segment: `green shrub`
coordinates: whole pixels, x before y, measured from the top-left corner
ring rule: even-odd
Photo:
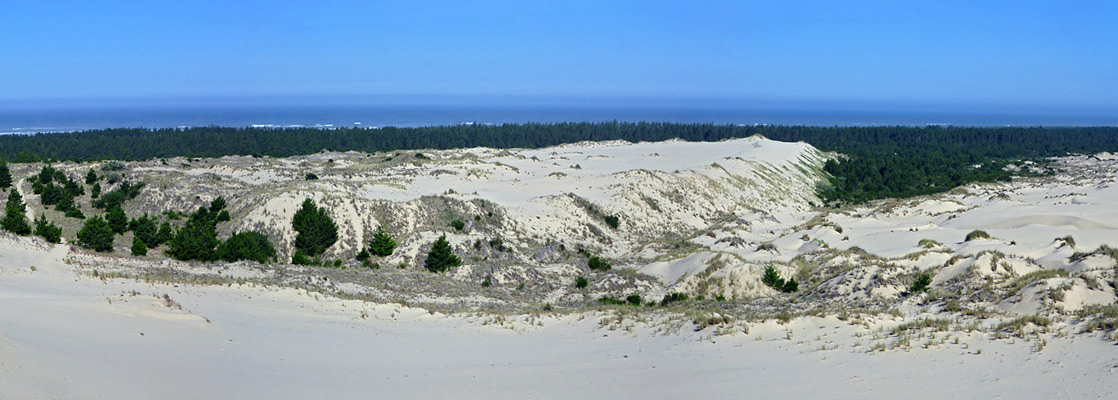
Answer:
[[[604,220],[609,227],[613,229],[617,229],[620,224],[620,220],[618,216],[614,215],[608,215],[603,217]]]
[[[363,262],[367,261],[372,257],[367,249],[363,249],[355,256],[355,260]]]
[[[592,270],[601,270],[605,271],[610,270],[612,266],[607,262],[603,261],[600,257],[596,256],[591,256],[588,260],[588,267]]]
[[[785,283],[781,289],[782,292],[789,293],[793,293],[798,291],[798,285],[797,281],[793,278],[789,278]]]
[[[292,264],[301,265],[312,265],[313,261],[305,255],[302,251],[297,249],[294,253],[292,259]]]
[[[393,237],[388,234],[382,226],[377,228],[369,245],[369,249],[372,254],[381,257],[391,256],[396,246],[396,242]]]
[[[425,261],[425,267],[432,272],[441,272],[453,267],[459,266],[461,262],[460,258],[454,254],[451,247],[446,239],[445,235],[442,235],[434,244],[429,252]]]
[[[305,180],[309,181],[314,180],[318,180],[319,178],[316,174],[312,173],[307,173],[305,176]]]
[[[661,299],[660,304],[662,306],[666,306],[674,302],[679,302],[688,300],[689,296],[683,293],[670,293]]]
[[[226,261],[232,262],[240,260],[251,260],[262,264],[267,263],[276,256],[276,252],[274,248],[266,235],[262,233],[253,231],[247,231],[233,234],[230,238],[218,245],[216,252],[217,257]]]
[[[642,302],[641,301],[641,296],[638,294],[632,294],[626,297],[626,302],[631,305],[636,306],[640,306]]]
[[[103,252],[112,251],[113,245],[114,233],[106,220],[100,216],[94,216],[85,220],[83,226],[77,233],[78,240],[81,245],[99,252]]]
[[[204,219],[192,217],[175,235],[168,244],[167,254],[175,259],[184,260],[212,261],[217,259],[216,247],[220,244],[214,225]]]
[[[910,287],[909,292],[913,294],[922,292],[926,292],[930,286],[932,279],[931,275],[924,273],[920,273],[916,278],[913,283]]]
[[[588,282],[587,278],[583,277],[578,277],[576,281],[575,286],[576,288],[581,289],[585,288],[588,286]]]
[[[93,184],[98,181],[99,178],[94,169],[90,168],[88,172],[85,177],[85,183],[88,184]]]
[[[144,241],[138,237],[134,237],[133,242],[131,248],[131,252],[132,256],[146,256],[148,248]]]
[[[65,217],[72,218],[81,219],[85,219],[84,213],[79,209],[75,207],[71,207],[65,211]]]
[[[982,230],[974,230],[966,235],[965,241],[969,241],[981,239],[989,239],[992,237],[988,233]]]
[[[764,270],[762,278],[762,282],[767,285],[778,290],[782,290],[785,284],[783,277],[782,279],[774,266],[770,264]]]
[[[460,219],[456,219],[452,221],[450,225],[456,230],[458,231],[462,231],[465,225],[465,223]]]
[[[128,219],[121,207],[117,206],[111,208],[106,215],[106,220],[115,234],[122,234],[128,230]]]
[[[492,283],[490,277],[487,276],[483,281],[481,284],[481,285],[483,288],[487,288],[491,286]]]
[[[22,200],[22,197],[15,188],[10,190],[6,206],[5,217],[0,222],[0,227],[7,231],[20,235],[27,235],[32,233],[31,227],[27,221],[26,214],[26,206]]]
[[[44,215],[41,214],[35,221],[35,225],[34,234],[41,237],[51,243],[60,243],[62,230],[61,228],[47,221]]]
[[[627,303],[623,300],[617,299],[616,297],[610,296],[603,296],[598,299],[598,303],[605,305],[624,305]]]
[[[324,208],[317,207],[312,199],[306,198],[303,203],[301,208],[295,213],[292,224],[296,233],[295,248],[303,251],[306,256],[313,257],[320,255],[337,241],[337,226]]]

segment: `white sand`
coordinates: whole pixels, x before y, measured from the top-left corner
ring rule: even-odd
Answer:
[[[857,328],[834,319],[799,318],[786,327],[773,322],[751,326],[750,332],[711,337],[711,330],[664,335],[637,324],[631,332],[599,328],[595,314],[543,318],[539,327],[524,323],[516,330],[484,324],[485,318],[448,317],[415,309],[325,298],[287,288],[170,286],[80,277],[61,261],[67,248],[37,249],[28,240],[1,237],[0,251],[0,398],[132,399],[263,398],[647,398],[758,397],[829,398],[1106,398],[1118,376],[1114,345],[1091,336],[1052,340],[1039,354],[1026,345],[962,335],[963,344],[870,354],[851,341]],[[167,293],[183,310],[169,308],[151,294]]]

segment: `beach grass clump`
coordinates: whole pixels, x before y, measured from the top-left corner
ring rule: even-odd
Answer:
[[[982,239],[991,239],[992,237],[986,232],[982,230],[974,230],[966,235],[965,241],[970,241]]]
[[[1011,289],[1011,293],[1016,293],[1034,282],[1059,277],[1064,277],[1068,276],[1067,270],[1058,269],[1051,269],[1047,270],[1042,270],[1031,272],[1027,274],[1019,276],[1013,279],[1010,284]]]

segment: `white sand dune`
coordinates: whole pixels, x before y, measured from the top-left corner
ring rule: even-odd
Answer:
[[[785,326],[772,322],[752,326],[749,333],[720,336],[688,331],[670,335],[657,334],[650,326],[617,331],[599,329],[596,314],[541,318],[540,325],[513,329],[483,324],[481,319],[445,316],[393,305],[379,305],[321,297],[292,289],[145,284],[120,279],[105,281],[79,277],[61,261],[67,247],[33,248],[26,239],[2,238],[0,253],[4,268],[0,285],[0,398],[132,399],[263,398],[286,399],[323,398],[676,398],[749,396],[842,399],[917,397],[1106,398],[1115,377],[1112,344],[1092,338],[1052,339],[1039,355],[1028,347],[963,335],[961,344],[906,352],[871,353],[847,348],[852,332],[861,328],[830,318],[800,318]],[[166,293],[183,308],[169,308],[152,294]]]

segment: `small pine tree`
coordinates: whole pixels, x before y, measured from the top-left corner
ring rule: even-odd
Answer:
[[[456,230],[458,231],[462,231],[465,225],[464,221],[460,219],[456,219],[452,221],[450,225]]]
[[[596,256],[591,256],[588,260],[588,267],[592,270],[601,270],[605,271],[610,270],[612,266],[607,262],[603,261],[600,257]]]
[[[113,245],[114,233],[106,220],[100,216],[94,216],[85,220],[83,227],[77,233],[77,237],[80,243],[84,246],[100,252],[112,251]]]
[[[789,278],[783,286],[781,290],[786,293],[793,293],[798,291],[798,282],[793,278]]]
[[[18,235],[27,235],[32,233],[32,229],[27,220],[26,215],[26,205],[22,202],[22,197],[15,188],[10,190],[6,206],[5,217],[0,221],[0,225],[3,229]]]
[[[783,290],[785,283],[784,279],[780,277],[780,276],[776,269],[773,265],[768,265],[765,269],[762,278],[762,282],[771,287],[778,290]]]
[[[386,257],[392,254],[396,245],[395,239],[384,230],[383,225],[376,230],[370,243],[369,249],[372,254],[381,257]]]
[[[164,221],[160,226],[155,236],[155,243],[150,247],[155,247],[161,244],[167,243],[174,237],[174,233],[171,226],[169,222]]]
[[[576,288],[581,289],[586,288],[588,285],[588,281],[586,277],[578,277],[576,281],[576,285],[575,283]]]
[[[95,170],[91,168],[87,173],[85,177],[85,183],[88,184],[93,184],[98,181],[98,176],[95,171]]]
[[[62,231],[60,227],[51,223],[46,220],[45,215],[40,215],[36,220],[34,234],[41,237],[51,243],[61,243],[61,235]]]
[[[6,161],[0,161],[0,189],[6,189],[10,187],[12,182],[10,171]]]
[[[118,206],[110,209],[106,215],[106,219],[114,233],[121,234],[128,231],[128,218],[122,209]]]
[[[265,234],[253,231],[247,231],[234,234],[228,239],[217,247],[217,256],[221,259],[231,262],[241,260],[252,260],[263,264],[276,257],[276,252],[268,238]]]
[[[318,208],[312,199],[307,198],[294,216],[292,223],[294,229],[297,233],[295,243],[295,248],[302,251],[305,256],[312,257],[320,255],[337,241],[337,226],[324,208]]]
[[[217,259],[216,247],[219,243],[214,225],[205,220],[192,218],[182,227],[168,243],[167,254],[179,260],[188,260],[211,261]]]
[[[370,260],[371,256],[370,252],[366,249],[363,249],[355,256],[355,260],[364,262]]]
[[[434,244],[427,256],[425,263],[425,267],[432,272],[440,272],[445,271],[451,267],[455,267],[460,265],[461,261],[459,257],[454,254],[452,249],[447,240],[445,235],[442,235]]]
[[[930,285],[932,280],[930,274],[922,273],[917,276],[910,288],[910,293],[914,294],[927,291]]]
[[[131,252],[132,256],[146,256],[148,248],[144,241],[138,237],[134,237],[133,242],[131,248]]]
[[[102,190],[101,186],[99,182],[94,182],[91,188],[90,195],[91,199],[95,199],[99,198],[100,195]]]

